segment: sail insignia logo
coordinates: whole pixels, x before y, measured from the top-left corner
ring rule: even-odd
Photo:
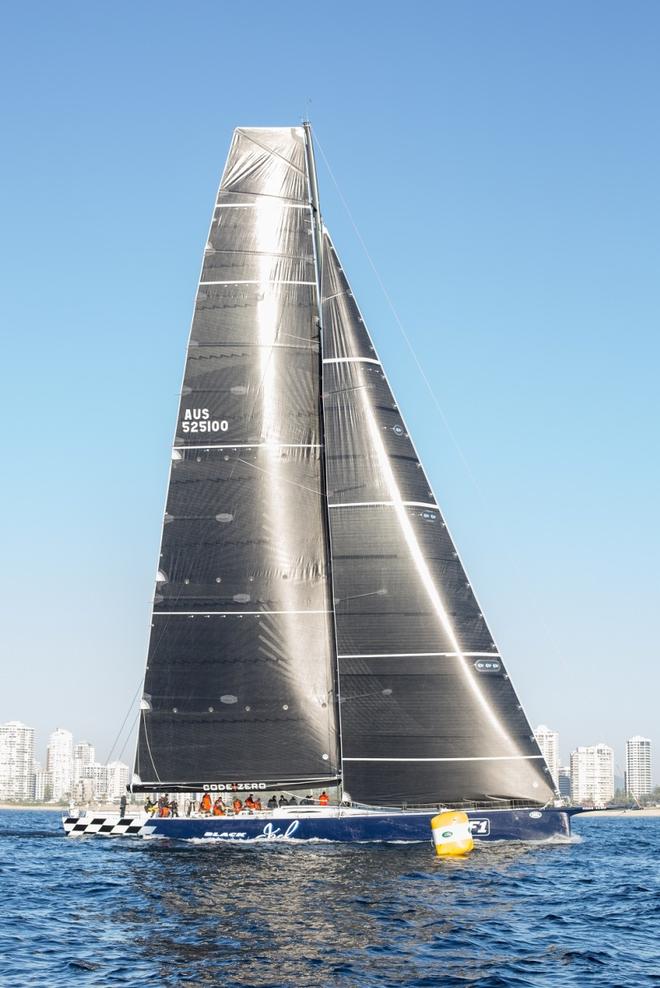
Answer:
[[[228,792],[249,791],[258,790],[263,791],[267,789],[267,784],[262,782],[250,782],[252,783],[205,784],[201,787],[204,792]]]
[[[477,659],[474,663],[475,669],[479,672],[492,673],[501,671],[502,666],[500,660],[488,658],[489,659]]]

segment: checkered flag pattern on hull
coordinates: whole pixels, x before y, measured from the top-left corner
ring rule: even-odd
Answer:
[[[106,836],[134,836],[140,834],[145,820],[141,818],[131,817],[121,817],[116,816],[102,816],[68,817],[63,820],[64,828],[67,836],[101,835]]]

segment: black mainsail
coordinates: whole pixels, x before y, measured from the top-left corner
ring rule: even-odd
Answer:
[[[466,576],[329,237],[321,231],[311,139],[308,128],[237,129],[217,197],[194,311],[172,460],[136,760],[136,790],[179,791],[257,783],[273,788],[342,783],[354,801],[383,806],[516,800],[542,805],[553,796],[547,769]]]
[[[162,540],[136,760],[136,790],[200,790],[202,785],[257,781],[281,785],[330,784],[338,774],[333,630],[328,577],[327,532],[321,453],[319,324],[308,171],[303,129],[240,129],[235,132],[213,214],[193,317],[177,425]]]

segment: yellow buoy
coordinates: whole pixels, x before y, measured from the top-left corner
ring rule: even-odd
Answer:
[[[467,813],[460,811],[444,811],[435,816],[431,821],[432,832],[437,856],[446,857],[453,857],[466,855],[474,849],[474,842],[470,831]]]

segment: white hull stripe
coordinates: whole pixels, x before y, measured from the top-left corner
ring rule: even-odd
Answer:
[[[341,761],[352,762],[405,762],[409,763],[416,762],[460,762],[483,761],[501,761],[542,759],[544,756],[539,754],[526,756],[521,755],[511,756],[482,756],[460,757],[418,758],[362,758],[344,757]]]
[[[338,655],[338,659],[373,658],[390,658],[413,657],[457,657],[459,656],[469,658],[476,657],[501,658],[498,652],[461,652],[451,651],[449,652],[400,653],[369,653]]]
[[[354,507],[375,506],[399,506],[399,505],[424,508],[426,509],[440,511],[439,506],[433,503],[402,501],[404,502],[384,501],[374,501],[372,502],[348,502],[328,505],[328,507],[334,509]]]
[[[218,285],[265,285],[269,284],[276,285],[297,285],[316,286],[316,281],[285,280],[257,279],[259,280],[242,280],[200,281],[199,283],[200,287]]]

